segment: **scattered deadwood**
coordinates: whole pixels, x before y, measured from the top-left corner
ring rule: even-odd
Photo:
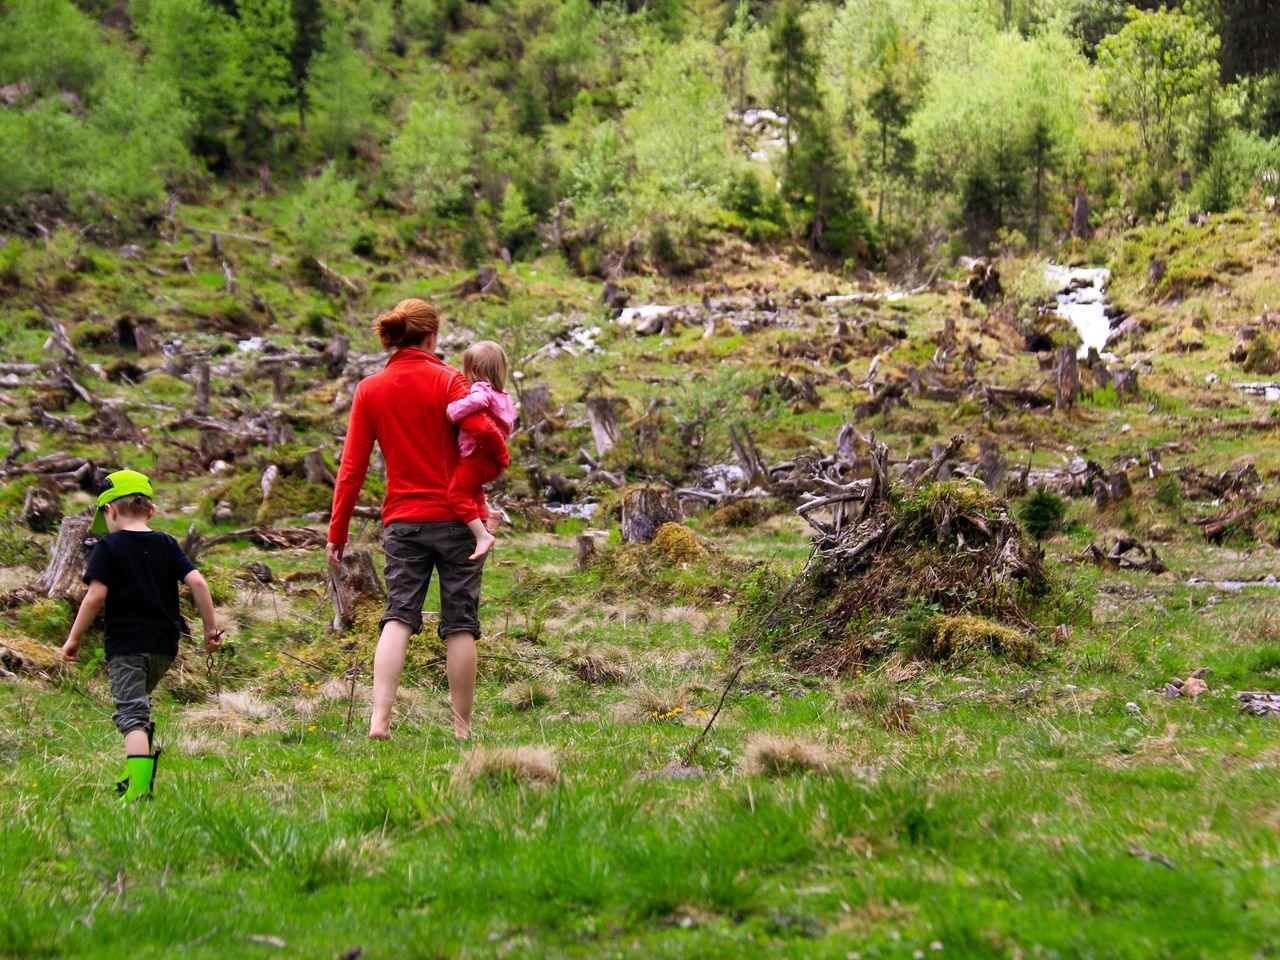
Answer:
[[[1200,530],[1207,541],[1218,543],[1234,528],[1249,521],[1262,506],[1261,502],[1242,506],[1232,507],[1205,518],[1199,518],[1192,521]]]
[[[64,517],[60,499],[55,491],[42,484],[37,484],[28,488],[22,509],[19,515],[19,520],[34,532],[44,533],[48,531]]]
[[[624,544],[650,542],[663,523],[684,521],[678,498],[672,491],[659,487],[638,487],[628,492],[623,498],[621,510],[621,539]]]
[[[1135,539],[1127,537],[1119,537],[1110,551],[1105,553],[1095,544],[1091,543],[1079,554],[1072,557],[1075,562],[1090,563],[1108,572],[1115,572],[1121,570],[1137,570],[1157,574],[1165,573],[1168,569],[1153,547],[1142,544]],[[1142,559],[1134,559],[1130,553],[1137,553]]]
[[[576,567],[579,573],[589,568],[596,556],[597,552],[595,538],[590,534],[578,534],[575,543]]]
[[[728,433],[730,442],[743,471],[748,486],[762,485],[767,487],[769,483],[768,465],[758,448],[747,424],[739,423],[736,428],[731,424]]]
[[[179,229],[195,234],[209,236],[216,240],[227,239],[233,239],[251,243],[259,246],[270,247],[270,241],[264,238],[227,231],[222,231],[185,225],[180,225]]]
[[[315,257],[308,257],[305,265],[312,268],[319,274],[325,292],[332,296],[339,296],[345,293],[355,296],[363,295],[364,289],[359,282],[340,273],[332,268],[323,261]]]
[[[1070,408],[1074,403],[1078,395],[1080,387],[1077,355],[1075,350],[1071,345],[1061,347],[1058,354],[1057,366],[1055,407],[1060,410]]]
[[[89,534],[94,512],[90,509],[65,518],[59,526],[58,532],[47,566],[34,583],[33,589],[43,597],[69,600],[78,603],[83,597],[87,589],[82,578],[87,567],[92,544],[97,541]]]
[[[385,591],[377,572],[372,554],[368,551],[351,551],[345,555],[340,572],[329,568],[326,595],[333,605],[334,615],[331,627],[332,632],[339,634],[345,633],[352,625],[356,609],[362,600],[380,600],[385,597]]]
[[[1265,716],[1280,717],[1280,693],[1274,692],[1252,691],[1243,691],[1236,694],[1239,711],[1257,716]]]
[[[313,549],[325,546],[325,536],[311,528],[303,527],[275,527],[263,525],[256,525],[206,537],[191,527],[184,543],[184,549],[193,560],[201,550],[226,542],[239,539],[248,539],[263,547],[271,549]]]
[[[1233,500],[1243,497],[1256,495],[1262,486],[1262,480],[1252,462],[1240,467],[1223,471],[1218,474],[1209,474],[1192,467],[1184,467],[1174,471],[1181,483],[1183,496],[1189,499]]]

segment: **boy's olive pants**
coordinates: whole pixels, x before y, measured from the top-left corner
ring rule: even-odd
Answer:
[[[151,706],[150,695],[173,662],[173,657],[160,654],[139,653],[117,655],[107,662],[109,685],[115,707],[113,720],[121,734],[127,734],[133,730],[149,728],[151,721]]]

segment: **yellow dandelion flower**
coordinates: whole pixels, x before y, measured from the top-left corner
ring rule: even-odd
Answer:
[[[312,770],[318,769],[318,764],[313,764],[311,767]]]
[[[31,789],[36,789],[38,788],[38,784],[37,782],[33,782],[30,786]]]
[[[676,707],[673,711],[674,714],[678,714],[683,712],[683,708],[681,707]]]
[[[656,710],[651,712],[653,713],[651,714],[654,718],[658,717],[658,713]]]
[[[307,729],[309,730],[307,731],[314,731],[317,729],[316,725],[309,725]]]
[[[655,735],[654,737],[652,737],[650,741],[651,745],[658,743],[658,739]]]
[[[700,709],[696,709],[695,714],[696,716],[704,718],[708,716],[707,711]]]

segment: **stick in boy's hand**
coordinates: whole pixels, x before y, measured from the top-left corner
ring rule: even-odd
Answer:
[[[215,627],[205,629],[205,650],[206,654],[211,655],[221,647],[224,636],[224,631]]]

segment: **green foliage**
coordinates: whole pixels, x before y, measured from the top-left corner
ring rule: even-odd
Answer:
[[[1042,539],[1059,530],[1067,511],[1067,500],[1040,487],[1021,501],[1017,506],[1015,515],[1025,530],[1038,540]]]
[[[197,141],[211,149],[229,150],[236,126],[245,108],[249,91],[245,79],[245,61],[248,53],[244,38],[231,15],[206,0],[131,0],[130,11],[139,38],[147,49],[146,68],[149,76],[176,89],[185,107],[193,114]]]
[[[631,211],[631,201],[628,189],[628,156],[625,143],[616,124],[607,122],[598,126],[589,136],[570,174],[570,186],[568,194],[576,219],[596,235],[621,232],[628,224]]]
[[[505,188],[498,219],[498,232],[502,242],[515,257],[536,239],[535,229],[537,222],[537,216],[529,211],[524,195],[517,184],[512,182]]]
[[[310,110],[308,129],[311,140],[321,155],[327,158],[342,158],[372,135],[375,122],[375,99],[378,87],[368,60],[357,51],[346,22],[340,14],[332,14],[323,30],[321,50],[312,58],[307,75],[306,97]]]
[[[334,163],[329,163],[319,174],[304,181],[293,206],[291,232],[296,249],[301,257],[324,257],[349,251],[359,226],[357,215],[361,208],[356,182],[340,176]]]
[[[60,599],[43,598],[21,608],[18,615],[18,623],[25,636],[52,646],[59,646],[65,641],[72,623],[73,615],[67,602]]]
[[[244,79],[246,90],[245,106],[247,133],[253,141],[265,142],[274,120],[273,112],[296,96],[292,81],[293,69],[290,56],[297,40],[297,34],[289,0],[237,0],[238,25],[244,44]]]
[[[633,183],[636,204],[648,214],[693,218],[710,203],[727,175],[731,156],[723,117],[727,107],[714,78],[714,49],[705,44],[693,43],[670,48],[659,56],[642,82],[636,101],[622,119],[634,151],[637,178]]]
[[[1130,7],[1126,27],[1102,42],[1098,55],[1103,104],[1119,118],[1135,122],[1141,145],[1150,161],[1168,160],[1177,144],[1177,122],[1185,105],[1206,90],[1216,79],[1218,70],[1215,58],[1220,41],[1204,21],[1176,10],[1139,11]]]
[[[403,125],[391,144],[388,160],[388,176],[395,189],[424,213],[450,216],[464,211],[474,181],[472,173],[473,157],[471,147],[472,123],[462,104],[441,90],[425,99],[417,100],[411,106]]]
[[[63,90],[83,97],[102,76],[110,57],[97,25],[68,0],[24,0],[11,5],[0,21],[0,85],[26,82],[31,85],[31,93],[37,96],[56,95]]]

